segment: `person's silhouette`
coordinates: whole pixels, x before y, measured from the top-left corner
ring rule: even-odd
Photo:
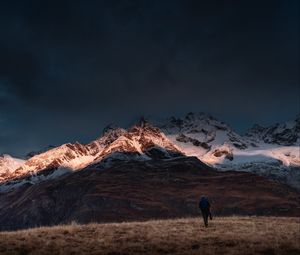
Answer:
[[[204,222],[205,227],[208,227],[208,218],[209,216],[212,221],[212,216],[210,210],[210,205],[211,207],[209,200],[203,195],[202,195],[200,200],[199,203],[199,207],[201,211]]]

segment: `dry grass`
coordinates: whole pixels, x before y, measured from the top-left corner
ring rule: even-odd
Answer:
[[[65,226],[45,227],[12,232],[0,232],[0,254],[34,254],[38,255],[53,254],[99,254],[122,255],[129,254],[184,254],[188,255],[201,254],[300,254],[300,218],[268,217],[224,217],[214,219],[210,224],[209,228],[205,229],[200,218],[196,218],[125,223],[115,224],[97,224],[81,225],[73,224]]]

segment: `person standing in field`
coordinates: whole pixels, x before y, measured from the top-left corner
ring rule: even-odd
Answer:
[[[205,227],[208,227],[208,216],[212,221],[212,217],[210,209],[211,206],[209,201],[206,197],[202,195],[200,200],[199,203],[199,207],[201,211],[204,222]]]

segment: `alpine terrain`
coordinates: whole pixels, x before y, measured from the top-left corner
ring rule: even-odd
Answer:
[[[177,118],[173,117],[156,123],[171,141],[181,149],[187,156],[195,156],[207,164],[212,166],[220,170],[234,170],[252,172],[285,183],[300,190],[300,114],[295,120],[280,124],[275,124],[269,127],[263,127],[256,124],[244,135],[242,136],[233,131],[230,126],[204,113],[189,113],[183,118]]]
[[[87,144],[70,143],[40,151],[29,153],[25,159],[17,159],[7,155],[0,156],[0,229],[16,229],[35,226],[68,223],[74,220],[82,223],[178,217],[198,215],[197,200],[202,193],[208,195],[212,199],[213,210],[216,215],[240,214],[245,215],[279,215],[300,216],[299,179],[300,173],[299,138],[300,117],[291,122],[265,127],[256,125],[243,136],[236,133],[226,124],[204,113],[189,113],[183,118],[170,118],[159,122],[142,119],[136,124],[127,129],[111,125],[104,129],[101,137]]]

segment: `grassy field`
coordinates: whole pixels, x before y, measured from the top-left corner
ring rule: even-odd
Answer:
[[[107,254],[111,255],[140,254],[179,254],[183,255],[206,254],[300,254],[300,218],[268,217],[224,217],[214,219],[206,230],[200,218],[177,219],[171,220],[158,220],[143,222],[77,225],[76,223],[64,226],[47,227],[11,232],[0,232],[0,254],[18,254],[22,255],[29,254],[43,255],[48,254]]]

